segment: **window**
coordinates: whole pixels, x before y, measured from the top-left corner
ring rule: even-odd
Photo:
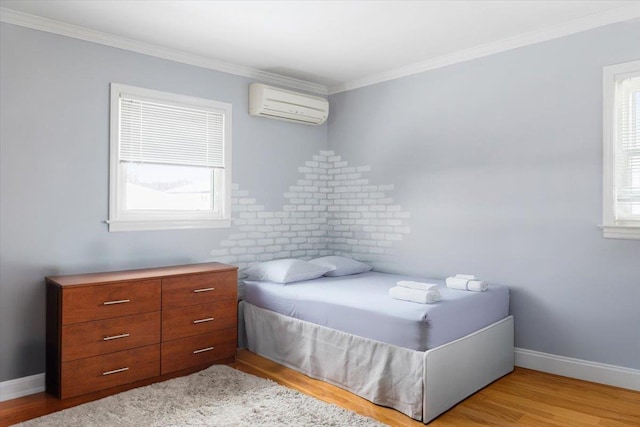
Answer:
[[[228,227],[230,223],[231,177],[231,104],[116,84],[111,84],[110,200],[109,231],[117,231]]]
[[[603,74],[604,115],[604,222],[603,227],[604,237],[617,238],[640,239],[640,60],[606,67]]]

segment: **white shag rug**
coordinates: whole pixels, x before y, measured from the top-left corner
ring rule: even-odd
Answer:
[[[200,372],[124,392],[22,423],[20,426],[91,427],[128,426],[289,426],[382,426],[377,421],[311,397],[268,380],[244,373],[224,365],[214,365]]]

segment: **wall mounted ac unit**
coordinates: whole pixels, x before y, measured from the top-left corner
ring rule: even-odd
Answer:
[[[296,122],[305,124],[318,125],[324,123],[328,117],[329,107],[328,101],[323,98],[265,85],[258,83],[252,83],[249,89],[249,114],[253,116],[258,116]]]

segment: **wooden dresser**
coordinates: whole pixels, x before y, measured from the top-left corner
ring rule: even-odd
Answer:
[[[47,277],[46,374],[46,390],[62,399],[156,377],[160,380],[172,373],[203,368],[211,364],[233,361],[237,345],[237,267],[216,263],[207,263],[181,266],[103,273]]]

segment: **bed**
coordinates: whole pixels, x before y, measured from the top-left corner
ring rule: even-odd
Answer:
[[[427,423],[479,389],[513,370],[514,362],[513,339],[513,317],[508,315],[509,293],[506,287],[492,286],[485,292],[470,292],[447,289],[442,282],[429,280],[430,283],[439,283],[442,300],[435,304],[418,304],[389,298],[388,290],[400,280],[425,280],[409,276],[370,272],[340,277],[326,277],[286,284],[265,281],[245,280],[244,298],[239,307],[241,327],[245,334],[241,339],[249,350],[283,365],[350,391],[379,405],[391,407],[413,418]]]

